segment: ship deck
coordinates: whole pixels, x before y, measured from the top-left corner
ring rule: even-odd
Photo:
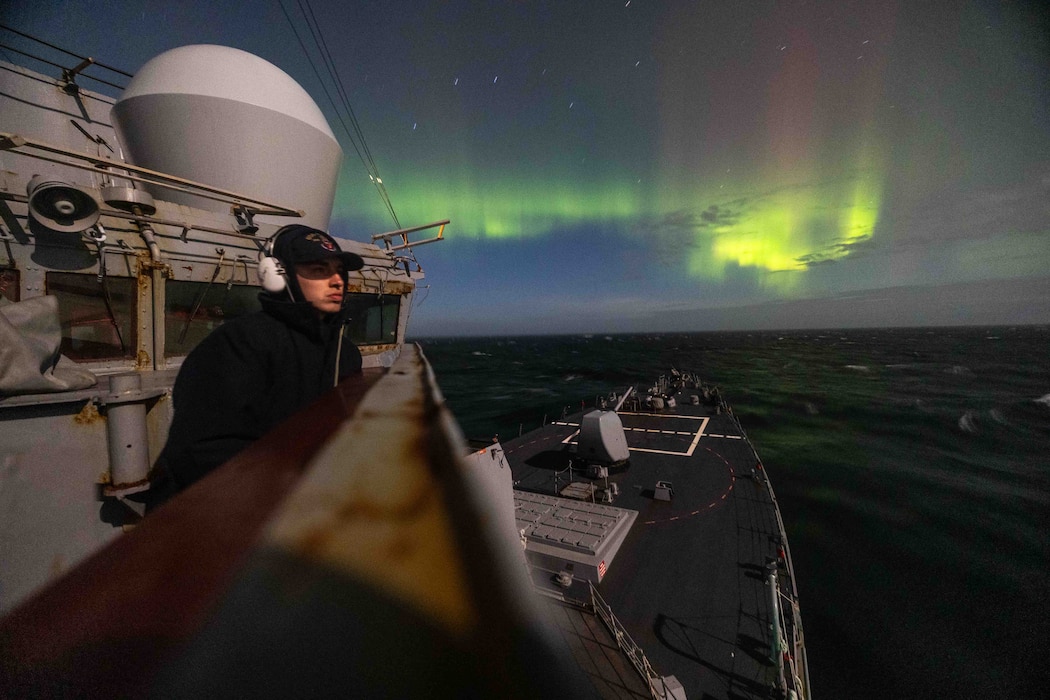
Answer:
[[[610,505],[638,512],[636,519],[596,590],[644,652],[657,675],[675,675],[689,698],[769,697],[777,678],[777,667],[771,660],[772,624],[767,565],[777,559],[780,536],[775,502],[753,450],[732,415],[713,404],[692,405],[696,389],[679,392],[674,407],[656,410],[639,407],[619,411],[631,457],[625,466],[610,468],[607,479],[618,491]],[[600,494],[607,489],[606,478],[589,479],[586,470],[570,466],[583,412],[571,415],[503,445],[518,490],[546,494]],[[670,482],[674,497],[669,501],[657,499],[657,482]],[[582,598],[587,585],[577,582],[563,595]],[[544,586],[547,571],[534,576]],[[790,585],[783,570],[781,586]]]

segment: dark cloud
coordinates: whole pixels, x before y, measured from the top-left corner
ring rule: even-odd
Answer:
[[[709,230],[715,226],[733,226],[740,220],[741,214],[738,210],[732,210],[723,205],[713,204],[698,212],[693,209],[680,209],[652,219],[641,219],[635,222],[634,230],[644,233],[649,243],[649,254],[653,262],[664,268],[681,271],[685,257],[683,254],[702,244],[703,238],[713,235]]]
[[[841,239],[825,247],[806,255],[797,257],[796,261],[802,264],[807,268],[836,262],[846,257],[857,257],[875,251],[875,244],[871,235],[860,238],[847,240]]]
[[[1046,322],[1045,308],[1050,308],[1050,276],[1035,276],[1008,280],[989,280],[943,285],[910,285],[857,291],[824,298],[773,301],[725,308],[696,304],[691,308],[680,303],[669,304],[653,310],[628,330],[662,331],[675,329],[724,330],[766,329],[1029,324]]]
[[[689,231],[695,229],[698,224],[696,214],[692,211],[683,209],[668,213],[658,219],[650,228],[655,231]]]

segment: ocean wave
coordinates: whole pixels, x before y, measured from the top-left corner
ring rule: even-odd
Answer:
[[[959,365],[955,365],[950,368],[944,370],[945,373],[957,375],[966,374],[970,372],[969,368],[965,366]]]
[[[987,427],[986,417],[997,424],[1011,428],[1015,426],[1007,419],[1006,415],[1002,409],[994,408],[987,411],[981,411],[967,410],[958,422],[959,428],[965,432],[973,434],[978,433],[982,427]]]
[[[1003,411],[997,408],[993,408],[989,412],[990,417],[997,423],[1007,426],[1013,425],[1007,419]]]
[[[480,351],[473,351],[470,355],[477,356],[491,357],[491,354]]]
[[[869,372],[870,368],[865,365],[851,365],[853,364],[844,366],[848,369],[851,369],[856,371],[865,372]]]
[[[853,650],[889,664],[880,641],[916,626],[928,632],[915,646],[950,647],[955,624],[945,624],[943,606],[915,605],[910,593],[969,601],[972,609],[958,619],[1003,632],[995,639],[1006,658],[1045,643],[1045,633],[1028,625],[1018,607],[1032,607],[1032,581],[1045,574],[1045,530],[1032,514],[1047,504],[1045,457],[1050,451],[1050,384],[1044,371],[1048,330],[1026,326],[1010,334],[979,328],[848,332],[859,346],[811,340],[816,332],[693,334],[660,346],[641,336],[620,336],[616,344],[593,340],[602,351],[573,356],[568,349],[586,345],[561,338],[520,341],[521,354],[496,351],[494,341],[444,341],[428,354],[448,402],[467,435],[516,437],[523,419],[527,428],[559,416],[574,387],[587,400],[603,389],[649,381],[673,363],[680,369],[700,370],[710,383],[720,385],[771,470],[794,551],[820,568],[807,579],[804,568],[797,571],[804,590],[823,586],[827,623],[859,642]],[[947,668],[920,663],[903,682],[944,686],[949,696],[971,677],[958,680],[962,663]],[[859,599],[888,601],[882,614],[858,620],[838,614]],[[1035,696],[1038,680],[1013,678],[1014,697]],[[943,572],[961,560],[971,576],[943,577]],[[857,566],[894,573],[892,577],[856,575]],[[583,376],[562,393],[559,379],[571,372]],[[472,350],[492,350],[494,357],[468,357]],[[824,415],[807,416],[806,401],[812,402]],[[970,373],[955,377],[951,366],[965,364]],[[518,396],[517,400],[487,400],[489,394]],[[871,369],[841,371],[848,362]],[[980,536],[972,535],[976,518],[982,518]],[[887,364],[912,364],[919,367],[884,369]],[[985,335],[1003,335],[1001,340],[984,341]],[[970,578],[986,583],[976,591]],[[1010,423],[1000,425],[993,410]]]

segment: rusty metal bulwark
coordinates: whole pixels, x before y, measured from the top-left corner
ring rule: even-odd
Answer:
[[[418,348],[408,347],[385,375],[372,371],[348,380],[146,518],[142,523],[0,620],[0,684],[6,696],[159,696],[166,697],[347,695],[353,697],[550,697],[571,693],[587,696],[568,650],[544,627],[512,549],[518,540],[495,536],[483,516],[462,459],[466,447]]]
[[[161,694],[179,697],[222,695],[346,694],[355,697],[542,697],[582,691],[577,671],[562,664],[570,655],[546,629],[515,559],[500,548],[515,546],[485,531],[461,455],[467,451],[461,434],[445,405],[421,350],[407,346],[398,361],[364,398],[353,416],[326,443],[267,528],[260,546],[209,625],[160,679]]]

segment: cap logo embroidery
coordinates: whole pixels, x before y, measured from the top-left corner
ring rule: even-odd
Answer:
[[[306,240],[318,243],[326,250],[331,252],[335,251],[335,246],[330,238],[319,233],[312,233],[305,235]]]

